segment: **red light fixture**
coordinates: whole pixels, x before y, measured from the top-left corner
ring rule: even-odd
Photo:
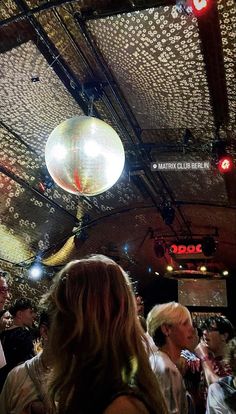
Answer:
[[[207,8],[208,4],[208,1],[206,0],[194,0],[192,1],[194,10],[197,10],[195,11],[199,12]]]
[[[221,174],[227,173],[231,171],[232,171],[234,163],[232,157],[229,155],[222,155],[218,162],[218,169]]]

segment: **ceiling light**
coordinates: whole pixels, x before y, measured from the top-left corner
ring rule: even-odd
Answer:
[[[43,269],[40,263],[35,263],[30,267],[29,272],[29,278],[33,280],[38,280],[42,277],[43,271]]]
[[[201,265],[203,266],[200,266],[200,271],[202,272],[206,272],[207,271],[207,267],[205,265]]]
[[[192,3],[194,11],[200,12],[201,11],[207,8],[208,4],[208,1],[206,0],[192,0]]]

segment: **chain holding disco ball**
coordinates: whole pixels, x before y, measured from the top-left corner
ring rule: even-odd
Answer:
[[[124,149],[121,141],[118,135],[113,128],[101,120],[90,116],[76,116],[59,124],[51,133],[46,144],[45,153],[46,164],[49,172],[54,181],[62,188],[67,191],[74,194],[88,196],[94,196],[102,193],[112,187],[120,177],[124,166],[125,158]]]

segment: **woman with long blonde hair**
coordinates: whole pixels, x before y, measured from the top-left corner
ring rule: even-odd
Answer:
[[[85,259],[73,261],[66,265],[55,278],[50,290],[44,298],[51,312],[52,320],[49,342],[53,357],[53,372],[49,385],[49,391],[57,414],[139,414],[162,414],[167,413],[165,403],[157,381],[150,367],[146,350],[146,338],[136,314],[135,300],[130,280],[122,268],[112,260],[102,255],[95,255]]]

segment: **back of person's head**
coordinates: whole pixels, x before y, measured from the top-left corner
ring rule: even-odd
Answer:
[[[232,324],[226,317],[222,316],[210,316],[202,323],[200,327],[202,331],[207,330],[209,331],[217,329],[221,335],[226,334],[227,334],[226,342],[227,342],[234,337],[235,331],[234,333],[234,328]]]
[[[59,413],[69,412],[73,413],[85,409],[89,412],[94,412],[96,404],[101,409],[107,398],[111,398],[111,394],[129,385],[134,378],[138,378],[139,387],[144,389],[155,406],[158,400],[160,413],[164,413],[164,405],[163,400],[150,368],[143,343],[144,334],[136,314],[135,301],[130,281],[127,275],[120,266],[110,259],[101,255],[95,255],[85,259],[73,261],[66,265],[54,279],[51,289],[43,300],[49,307],[52,318],[50,334],[50,344],[53,355],[53,377],[50,388],[54,399],[59,395]],[[66,412],[66,405],[70,399],[70,403]],[[80,399],[76,399],[79,392]]]
[[[9,309],[10,314],[14,317],[13,318],[15,317],[18,311],[23,311],[27,309],[34,309],[34,306],[31,300],[27,298],[19,298],[21,299],[16,299],[15,301]]]
[[[162,325],[166,324],[167,325],[172,325],[180,323],[180,324],[188,318],[191,322],[191,317],[190,313],[187,308],[179,303],[175,302],[169,302],[163,304],[157,305],[152,308],[147,317],[147,324],[148,332],[153,338],[156,345],[160,347],[166,343],[166,336],[162,330]]]
[[[51,321],[50,315],[46,308],[42,309],[39,309],[40,315],[39,313],[39,317],[38,328],[36,329],[35,336],[36,339],[34,347],[35,353],[38,353],[43,350],[48,343],[48,335],[50,327]]]

